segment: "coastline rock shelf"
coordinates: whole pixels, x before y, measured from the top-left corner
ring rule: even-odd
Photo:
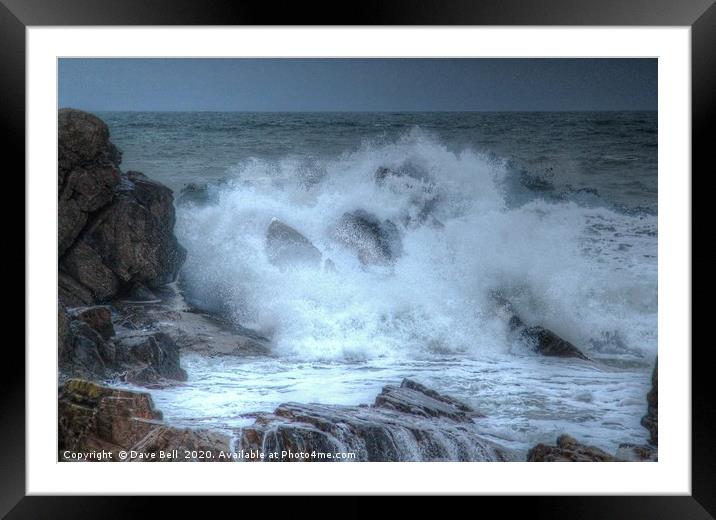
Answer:
[[[289,403],[281,405],[271,414],[259,415],[254,425],[243,429],[238,446],[245,450],[261,450],[271,452],[355,453],[355,461],[509,461],[511,455],[505,450],[477,433],[478,426],[472,420],[480,416],[467,406],[451,398],[438,393],[406,378],[399,386],[385,386],[372,406],[345,406]]]
[[[148,393],[114,388],[79,379],[70,379],[60,388],[59,407],[59,460],[71,460],[67,453],[99,451],[112,454],[103,461],[121,461],[121,450],[147,455],[135,461],[172,460],[232,461],[237,451],[304,453],[316,452],[321,454],[354,453],[353,461],[509,461],[512,454],[479,435],[473,419],[480,420],[480,416],[464,404],[407,379],[399,386],[386,386],[371,406],[338,406],[290,403],[279,406],[273,413],[258,416],[253,425],[231,433],[200,429],[175,428],[162,422],[162,413],[156,410]],[[191,452],[211,452],[210,456],[184,456],[184,450]],[[180,455],[172,459],[160,459],[162,453],[171,453],[176,450]],[[239,439],[232,451],[232,437]]]

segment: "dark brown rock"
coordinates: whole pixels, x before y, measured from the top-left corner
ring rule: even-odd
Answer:
[[[91,292],[68,274],[60,271],[58,273],[58,293],[60,301],[67,307],[89,306],[94,302],[94,298]]]
[[[58,114],[58,252],[61,257],[79,235],[86,224],[90,214],[107,205],[113,199],[114,187],[120,182],[119,164],[121,156],[109,139],[109,131],[105,123],[92,114],[72,109],[61,109]]]
[[[116,334],[113,326],[111,309],[107,306],[92,306],[90,307],[82,307],[72,309],[69,314],[72,319],[77,319],[85,322],[101,336],[104,340],[108,340]]]
[[[107,342],[89,325],[85,322],[80,320],[74,320],[69,323],[69,336],[70,340],[65,342],[65,347],[60,351],[59,367],[64,376],[93,379],[103,379],[108,377],[107,363],[112,361],[113,353],[113,345]]]
[[[530,449],[527,455],[527,462],[611,462],[620,460],[596,447],[583,445],[578,442],[573,438],[567,435],[561,435],[557,440],[556,445],[551,445],[539,444]]]
[[[60,387],[58,404],[59,424],[59,460],[73,460],[72,453],[92,454],[104,450],[111,455],[104,461],[211,461],[232,460],[218,458],[219,452],[230,452],[230,438],[224,433],[208,430],[171,427],[162,422],[162,414],[154,408],[151,396],[147,393],[113,388],[80,379],[71,379]],[[184,450],[210,452],[217,457],[212,458],[196,456],[192,453],[186,458]],[[119,456],[120,450],[129,454],[129,458],[123,459]]]
[[[242,429],[239,447],[247,451],[260,449],[268,452],[316,453],[325,455],[302,460],[328,462],[338,460],[324,456],[330,453],[355,453],[354,461],[501,461],[509,458],[506,451],[480,435],[477,427],[468,416],[473,412],[469,407],[409,380],[404,380],[400,387],[392,386],[384,388],[373,406],[348,406],[288,403],[280,405],[273,414],[260,415],[253,426]],[[297,461],[302,459],[284,458],[289,461]]]
[[[154,288],[174,281],[185,256],[185,251],[178,243],[173,233],[175,218],[172,193],[170,189],[137,172],[122,173],[119,169],[120,155],[110,141],[108,127],[96,116],[76,110],[64,109],[59,112],[59,145],[58,244],[60,279],[59,295],[64,304],[70,306],[87,305],[107,301],[139,284]]]
[[[69,379],[60,389],[58,406],[59,428],[59,449],[77,451],[99,449],[107,449],[114,451],[124,448],[129,448],[137,443],[158,425],[162,417],[161,413],[155,410],[151,397],[148,393],[116,389],[81,379]]]
[[[180,357],[179,348],[170,336],[162,332],[152,332],[154,333],[120,337],[116,338],[116,369],[122,371],[124,380],[138,384],[156,383],[163,378],[180,381],[186,381],[187,375],[180,365]]]
[[[647,395],[647,414],[642,418],[641,423],[644,427],[648,429],[650,436],[649,442],[654,445],[658,445],[658,360],[656,360],[651,379],[652,386]]]
[[[107,125],[99,118],[89,113],[69,108],[63,108],[58,111],[58,133],[61,138],[58,142],[58,165],[61,172],[69,172],[79,166],[90,164],[118,164],[122,156],[109,140],[109,131]]]

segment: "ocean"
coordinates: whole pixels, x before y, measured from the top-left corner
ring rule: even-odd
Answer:
[[[209,358],[188,354],[181,360],[189,375],[188,385],[151,391],[167,419],[178,424],[233,428],[251,421],[251,412],[269,411],[286,401],[356,404],[370,403],[383,385],[409,377],[468,402],[488,417],[481,426],[489,437],[520,452],[537,442],[553,442],[561,432],[614,452],[620,442],[644,443],[649,435],[638,423],[645,411],[650,372],[657,353],[657,112],[347,113],[197,113],[102,112],[114,142],[123,153],[123,170],[138,170],[174,189],[177,209],[176,235],[189,253],[178,282],[188,302],[239,326],[255,329],[272,340],[272,357]],[[359,210],[396,225],[401,250],[388,265],[364,265],[351,248],[336,240],[335,227],[345,213]],[[584,351],[594,362],[540,357],[513,335],[495,306],[494,293],[507,297],[527,324],[546,326]],[[299,267],[283,270],[269,262],[265,250],[266,230],[274,217],[296,229],[329,258],[336,269]],[[393,173],[383,180],[375,177],[381,167]]]

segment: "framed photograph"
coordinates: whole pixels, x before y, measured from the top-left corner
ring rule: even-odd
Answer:
[[[351,20],[302,6],[276,12],[253,3],[112,2],[2,0],[2,108],[11,152],[25,172],[26,349],[13,365],[4,397],[2,513],[14,518],[54,516],[67,509],[89,518],[124,508],[118,497],[88,499],[85,495],[254,495],[258,494],[561,495],[534,499],[534,507],[551,517],[711,518],[716,510],[707,348],[691,348],[691,171],[704,165],[714,118],[716,8],[709,1],[601,3],[552,1],[538,7],[517,2],[486,6],[458,2],[433,8],[397,2],[390,8],[362,5]]]

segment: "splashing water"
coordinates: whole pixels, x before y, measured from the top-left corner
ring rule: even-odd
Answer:
[[[368,142],[355,152],[316,164],[287,159],[274,162],[251,159],[236,167],[233,181],[216,188],[215,203],[182,207],[178,213],[177,234],[189,253],[181,279],[191,302],[200,307],[224,313],[240,325],[256,328],[272,338],[278,354],[302,359],[357,360],[384,357],[399,359],[421,358],[436,353],[464,353],[476,356],[513,351],[504,321],[495,314],[490,295],[497,290],[508,294],[528,322],[544,324],[593,355],[640,357],[655,353],[656,345],[656,216],[628,216],[602,207],[584,208],[571,201],[551,202],[537,199],[512,209],[505,201],[507,165],[468,150],[455,154],[422,130],[413,130],[394,143],[378,145]],[[402,237],[402,254],[390,265],[363,265],[354,251],[335,239],[335,228],[344,213],[362,210],[396,224]],[[274,217],[291,226],[308,238],[335,266],[335,271],[298,265],[284,270],[269,263],[265,250],[266,230]],[[380,181],[374,173],[383,166],[396,173]],[[421,223],[420,214],[428,212],[430,218]]]

